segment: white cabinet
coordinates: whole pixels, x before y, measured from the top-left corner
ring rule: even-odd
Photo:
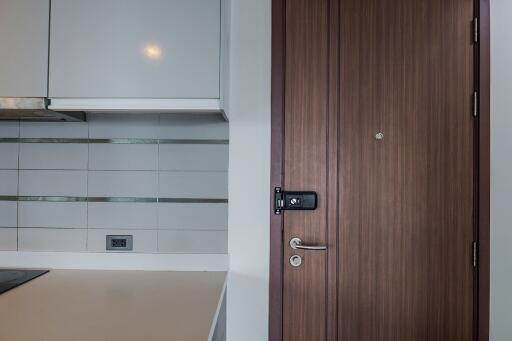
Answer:
[[[133,99],[220,99],[221,0],[52,0],[51,12],[49,98]],[[15,3],[21,0],[11,0]]]
[[[48,0],[0,0],[0,97],[47,97],[48,43],[49,13],[50,4]]]

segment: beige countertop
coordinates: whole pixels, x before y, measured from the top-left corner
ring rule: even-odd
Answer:
[[[122,271],[58,270],[53,270],[48,273],[8,292],[0,295],[0,341],[130,341],[134,340],[141,341],[165,340],[174,341],[208,341],[225,289],[226,272],[168,272]]]

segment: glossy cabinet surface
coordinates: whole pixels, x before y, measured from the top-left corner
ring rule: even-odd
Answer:
[[[0,97],[42,97],[47,96],[48,68],[48,44],[49,14],[50,4],[49,0],[0,0]]]
[[[49,97],[58,98],[141,98],[218,99],[220,95],[220,58],[221,6],[220,0],[52,0],[51,12]]]

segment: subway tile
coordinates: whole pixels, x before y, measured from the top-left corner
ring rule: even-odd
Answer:
[[[160,229],[190,229],[213,230],[223,230],[227,229],[228,223],[228,208],[227,204],[211,203],[158,203],[158,220]]]
[[[0,147],[0,175],[0,195],[51,196],[133,197],[204,198],[216,199],[227,198],[228,145],[218,144],[87,144],[2,143]],[[0,204],[0,249],[16,249],[19,217],[20,251],[77,251],[106,252],[105,235],[134,235],[134,252],[195,253],[227,253],[227,204],[205,203],[119,203],[97,202],[6,202]],[[0,137],[47,138],[97,138],[223,139],[229,139],[228,123],[220,116],[167,114],[130,115],[88,114],[88,123],[0,122]],[[20,168],[18,190],[18,155]]]
[[[19,143],[0,143],[0,169],[18,169],[18,159]]]
[[[19,137],[19,127],[20,123],[15,121],[1,121],[0,124],[0,138],[15,138]]]
[[[153,229],[157,227],[157,214],[158,210],[157,203],[126,203],[90,202],[88,205],[88,227],[91,228],[116,229]]]
[[[158,251],[162,253],[179,253],[202,254],[223,254],[227,253],[227,242],[228,240],[227,231],[187,231],[165,230],[160,230],[158,233]]]
[[[18,214],[17,207],[17,202],[13,201],[0,201],[0,227],[17,227],[17,212]]]
[[[228,139],[229,135],[228,124],[221,115],[201,115],[179,114],[162,114],[160,117],[159,132],[159,138],[164,139]]]
[[[227,171],[228,167],[228,145],[223,144],[219,145],[215,144],[162,144],[159,148],[159,170],[212,171]]]
[[[88,251],[95,252],[119,252],[117,251],[106,251],[106,235],[133,235],[133,251],[128,252],[143,253],[157,253],[157,230],[137,230],[107,229],[109,230],[101,229],[88,229],[88,241],[87,245]]]
[[[88,138],[88,126],[87,122],[21,122],[20,129],[20,137],[23,138]]]
[[[18,170],[0,170],[0,196],[16,196],[18,192]]]
[[[87,229],[58,229],[36,228],[20,228],[18,231],[18,241],[19,251],[48,251],[71,252],[81,252],[86,251]]]
[[[89,152],[89,169],[94,170],[156,170],[158,167],[158,146],[150,144],[91,144]]]
[[[228,179],[227,172],[174,172],[164,171],[159,174],[159,197],[182,198],[227,198],[228,190]]]
[[[17,229],[15,228],[0,228],[0,251],[16,251],[17,249]]]
[[[87,169],[88,148],[87,144],[79,144],[37,143],[22,143],[20,146],[20,169],[60,169],[71,170],[75,169],[79,170],[83,170]]]
[[[36,227],[59,228],[87,228],[87,202],[45,202],[39,201],[31,202],[27,201],[25,202],[19,202],[19,227]]]
[[[158,114],[146,114],[142,115],[124,114],[108,114],[94,113],[88,115],[89,129],[89,134],[90,138],[150,138],[154,139],[157,138],[158,132]]]
[[[88,188],[89,197],[157,197],[158,193],[158,173],[155,171],[89,171]]]
[[[24,196],[75,196],[82,197],[87,196],[87,171],[47,170],[20,170],[19,187],[19,195]]]

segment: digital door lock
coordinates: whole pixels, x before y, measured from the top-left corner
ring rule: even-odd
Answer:
[[[283,210],[315,210],[317,207],[317,196],[316,192],[310,191],[282,191],[281,187],[276,187],[274,192],[275,198],[275,203],[274,210],[275,214],[281,214]]]

